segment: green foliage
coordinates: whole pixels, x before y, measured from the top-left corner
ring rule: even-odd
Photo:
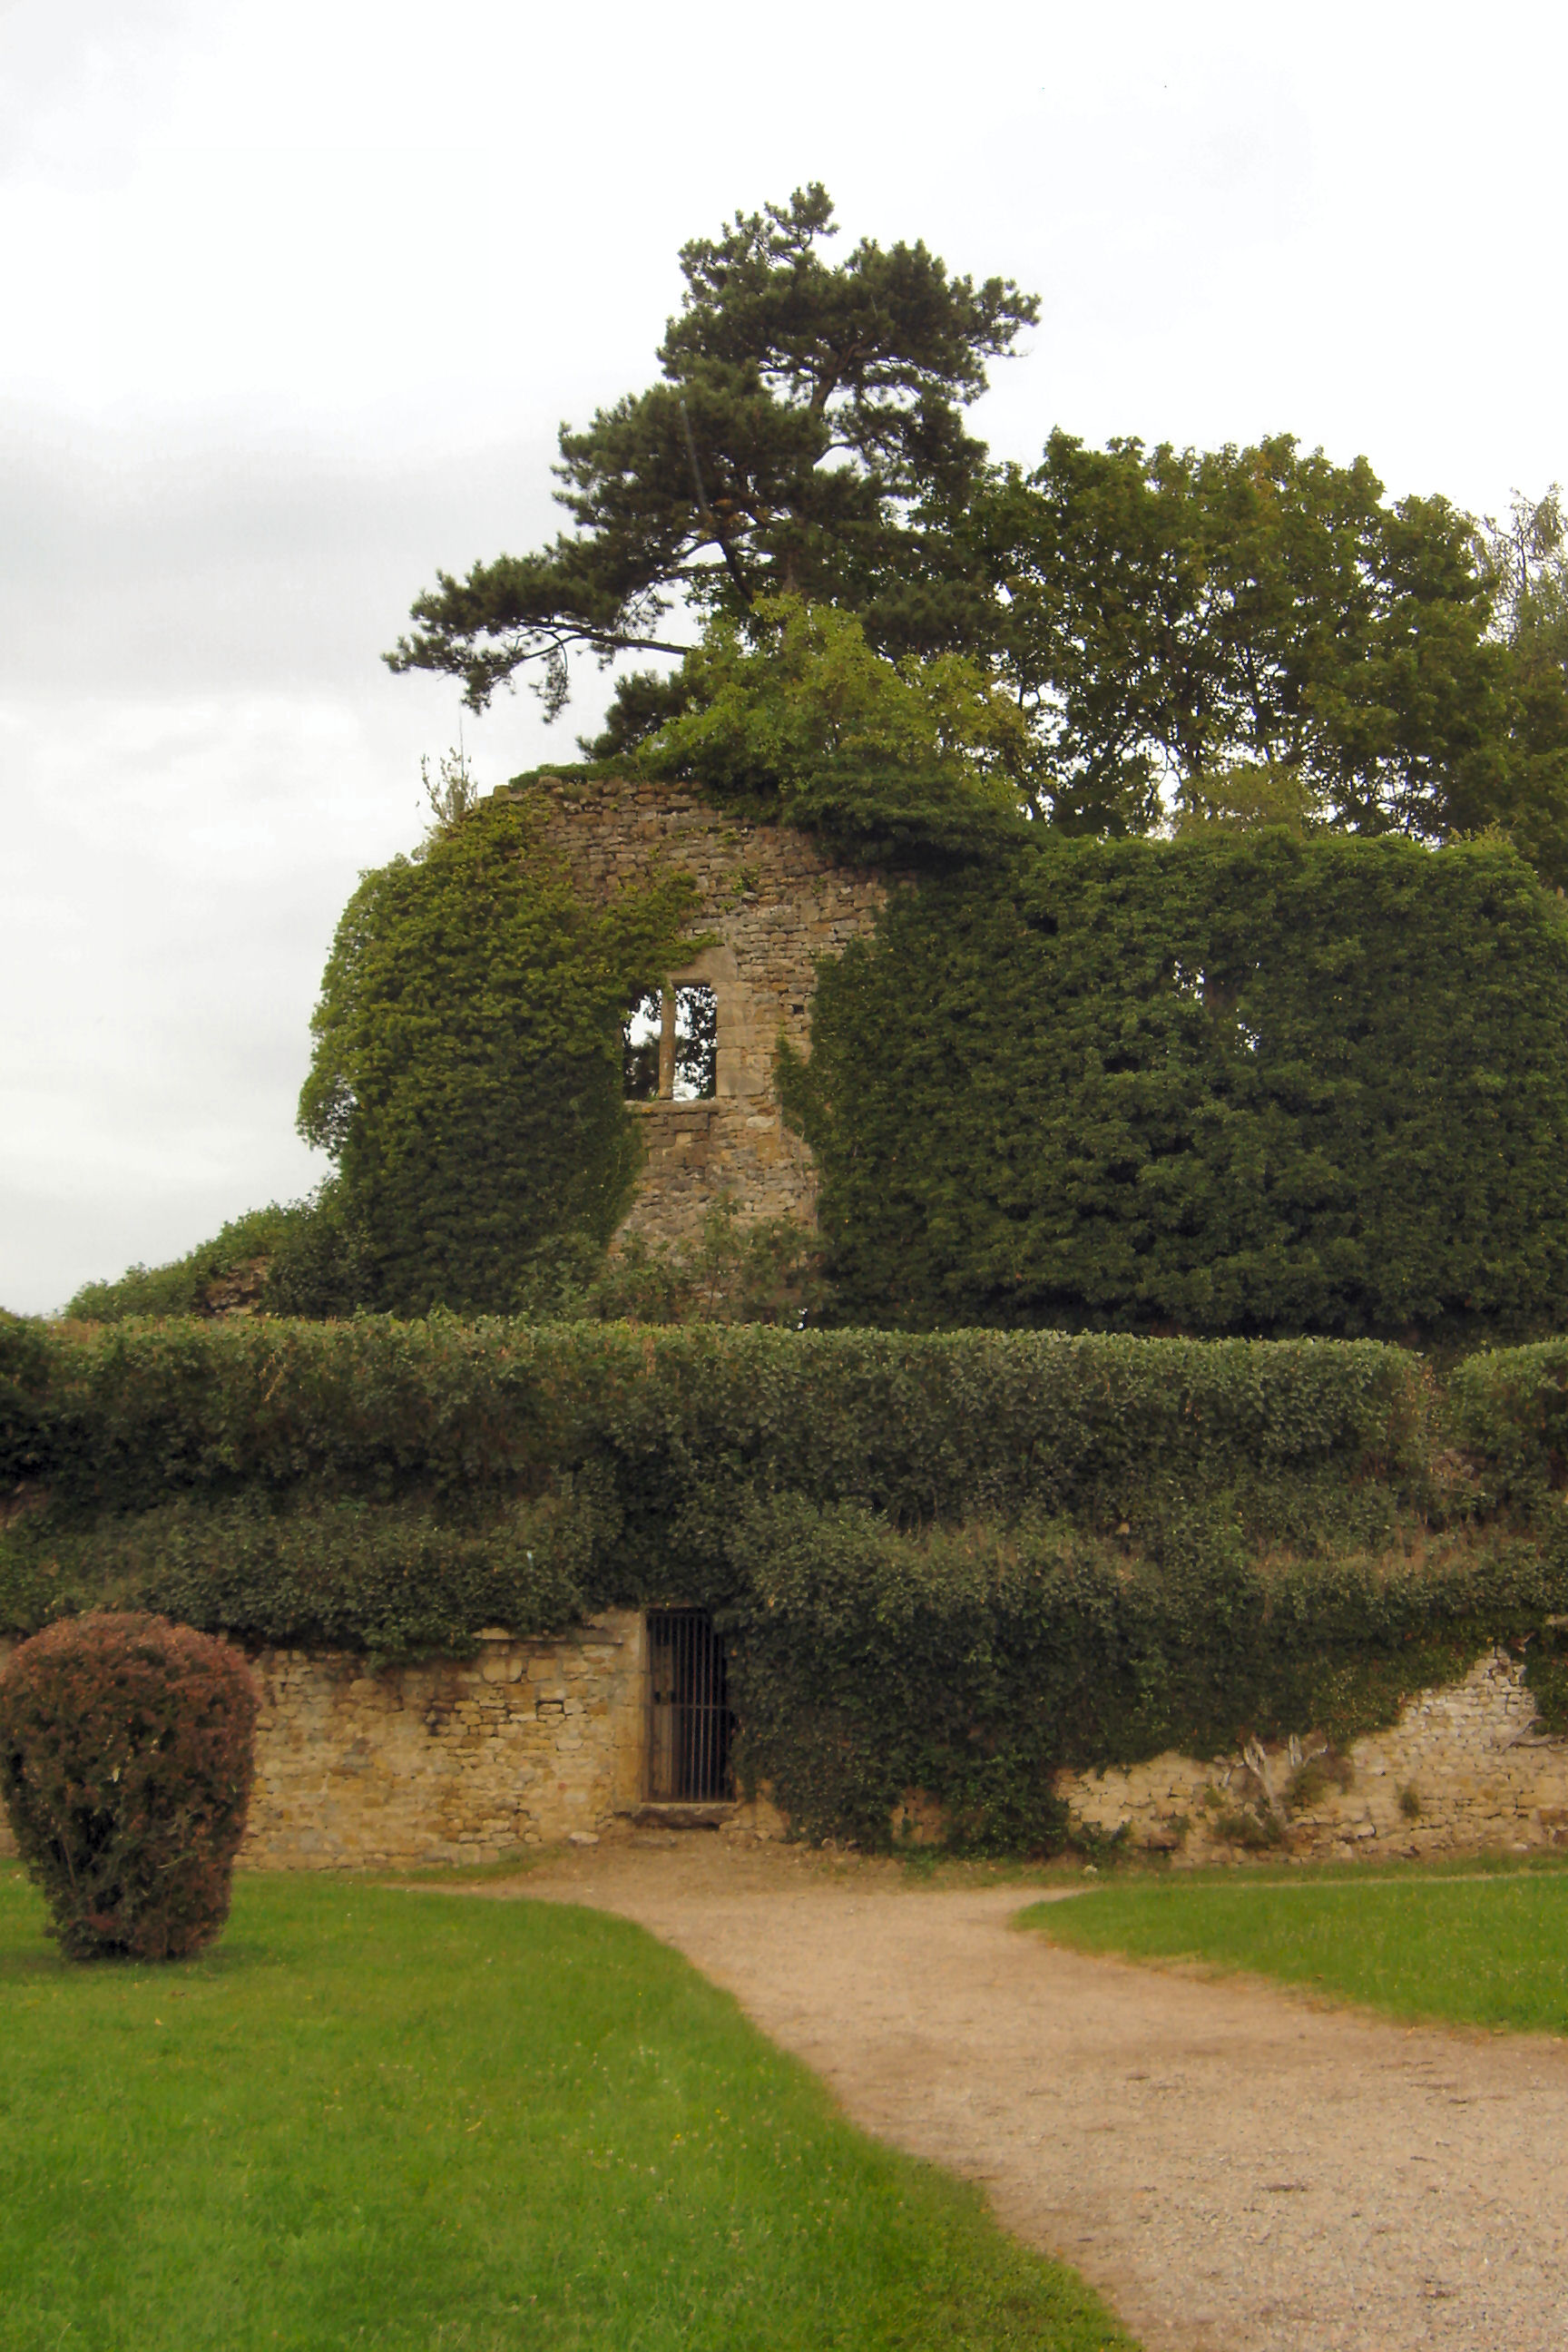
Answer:
[[[18,1647],[0,1672],[0,1791],[24,1864],[51,1906],[52,1933],[71,1959],[124,1955],[149,1961],[187,1957],[214,1940],[227,1916],[232,1864],[244,1828],[252,1773],[251,1740],[259,1700],[242,1656],[198,1632],[143,1614],[89,1613],[50,1626]]]
[[[260,1301],[268,1264],[295,1244],[310,1213],[310,1203],[273,1204],[226,1223],[216,1236],[176,1261],[156,1267],[135,1265],[116,1280],[88,1283],[78,1291],[65,1310],[69,1318],[109,1323],[130,1317],[204,1315]]]
[[[1444,849],[1205,832],[1171,844],[1042,842],[1000,871],[943,877],[890,898],[875,934],[821,971],[807,1065],[785,1056],[784,1101],[816,1157],[828,1271],[841,1319],[906,1326],[1053,1324],[1239,1332],[1519,1337],[1568,1321],[1568,919],[1514,854],[1498,843]]]
[[[320,1184],[308,1199],[295,1205],[265,1266],[258,1304],[261,1312],[277,1316],[321,1318],[348,1316],[376,1301],[383,1286],[374,1242],[339,1176]]]
[[[401,859],[365,877],[342,916],[314,1019],[315,1055],[300,1099],[300,1132],[339,1163],[331,1212],[293,1269],[301,1303],[332,1282],[335,1234],[364,1268],[358,1303],[397,1308],[515,1309],[555,1279],[562,1249],[577,1248],[587,1265],[602,1251],[628,1202],[638,1162],[639,1135],[623,1103],[620,1020],[625,1007],[680,959],[693,890],[684,877],[657,874],[595,911],[579,903],[565,869],[548,864],[531,839],[525,808],[490,801],[435,834],[417,862]]]
[[[1477,529],[1479,562],[1492,599],[1493,632],[1505,652],[1510,721],[1507,740],[1458,780],[1466,803],[1456,809],[1457,821],[1477,827],[1493,823],[1503,827],[1545,877],[1560,884],[1568,879],[1568,527],[1560,487],[1553,483],[1539,500],[1515,495],[1505,524],[1488,518]]]
[[[1487,1502],[1538,1515],[1552,1506],[1568,1485],[1568,1340],[1550,1339],[1525,1347],[1479,1353],[1456,1366],[1449,1381],[1450,1411],[1456,1440],[1482,1469]]]
[[[1568,1595],[1568,1563],[1550,1563],[1529,1539],[1398,1544],[1384,1554],[1331,1551],[1313,1558],[1250,1556],[1222,1512],[1194,1513],[1136,1549],[1042,1522],[900,1536],[868,1511],[788,1499],[753,1513],[731,1549],[744,1574],[733,1669],[748,1772],[770,1777],[805,1832],[882,1844],[900,1798],[916,1790],[945,1807],[949,1843],[990,1850],[1051,1849],[1068,1828],[1049,1777],[1057,1767],[1132,1763],[1173,1748],[1203,1757],[1318,1727],[1338,1744],[1391,1720],[1415,1689],[1457,1678],[1492,1639],[1533,1631]]]
[[[1057,428],[1037,470],[992,461],[964,415],[1038,307],[1009,280],[954,278],[923,246],[861,244],[836,268],[823,258],[834,208],[816,184],[682,248],[685,297],[658,352],[662,380],[561,435],[560,498],[573,526],[547,550],[438,574],[388,663],[456,676],[472,709],[530,667],[551,717],[569,699],[572,653],[685,655],[671,617],[682,605],[761,646],[768,601],[781,594],[857,616],[871,647],[897,660],[967,656],[1012,707],[1022,753],[1014,767],[1037,815],[1072,833],[1146,834],[1173,812],[1219,804],[1232,822],[1272,822],[1283,791],[1290,820],[1439,841],[1500,828],[1550,882],[1568,880],[1568,564],[1560,493],[1516,502],[1507,524],[1479,523],[1439,494],[1390,501],[1366,457],[1341,467],[1285,434],[1211,452],[1119,437],[1099,451]],[[687,659],[674,675],[626,674],[592,753],[621,761],[659,732],[694,718],[700,672]],[[875,796],[876,771],[849,797]]]
[[[0,1533],[0,1622],[20,1631],[96,1606],[156,1608],[260,1644],[318,1643],[389,1656],[461,1652],[491,1624],[531,1637],[563,1630],[601,1607],[679,1601],[712,1609],[730,1643],[745,1774],[767,1779],[803,1829],[879,1843],[909,1789],[942,1803],[953,1842],[976,1848],[1050,1846],[1064,1832],[1050,1780],[1058,1765],[1129,1762],[1174,1745],[1203,1754],[1318,1728],[1337,1744],[1391,1718],[1411,1691],[1454,1678],[1492,1641],[1521,1643],[1547,1719],[1561,1701],[1552,1620],[1568,1614],[1568,1523],[1556,1509],[1482,1509],[1511,1474],[1514,1420],[1443,1402],[1417,1358],[1375,1342],[1245,1343],[976,1331],[932,1338],[750,1328],[362,1318],[341,1324],[171,1321],[53,1330],[23,1397],[46,1489]],[[1522,1390],[1538,1350],[1518,1350],[1510,1374]]]
[[[1226,1502],[1251,1542],[1306,1543],[1325,1524],[1368,1540],[1395,1501],[1426,1500],[1430,1481],[1429,1395],[1415,1359],[1380,1344],[1198,1342],[1095,1335],[963,1332],[928,1338],[700,1325],[667,1329],[439,1317],[409,1323],[367,1316],[339,1323],[244,1319],[58,1328],[47,1335],[42,1388],[28,1398],[41,1477],[72,1510],[138,1512],[180,1495],[284,1494],[309,1484],[378,1500],[399,1495],[478,1507],[547,1492],[563,1474],[590,1476],[627,1526],[626,1561],[679,1562],[698,1532],[710,1549],[747,1497],[790,1490],[822,1504],[853,1499],[904,1527],[1037,1511],[1103,1530]]]
[[[1363,457],[1344,468],[1279,435],[1253,447],[1199,452],[1119,438],[1099,452],[1058,429],[1036,474],[1004,473],[973,506],[969,525],[1005,597],[999,662],[1032,727],[1037,806],[1071,830],[1145,832],[1163,797],[1178,802],[1240,766],[1289,767],[1337,825],[1363,833],[1394,827],[1430,838],[1449,831],[1454,773],[1507,732],[1505,662],[1488,638],[1491,597],[1475,559],[1472,521],[1439,497],[1384,504],[1382,486]]]
[[[688,1244],[650,1244],[638,1235],[628,1237],[581,1296],[580,1311],[587,1318],[643,1324],[763,1323],[795,1329],[816,1318],[826,1300],[816,1234],[787,1216],[742,1224],[733,1200],[727,1199],[708,1211],[700,1238]]]
[[[37,1472],[45,1459],[45,1403],[50,1375],[50,1343],[46,1325],[35,1319],[17,1317],[0,1309],[0,1488],[7,1488]]]
[[[1038,306],[1009,281],[953,277],[921,243],[883,248],[865,239],[834,268],[821,251],[835,231],[827,193],[814,183],[783,205],[736,216],[716,240],[692,240],[679,255],[686,292],[658,352],[662,381],[597,413],[586,430],[561,429],[560,499],[574,527],[541,553],[476,564],[462,582],[447,573],[412,606],[416,629],[387,658],[394,670],[433,669],[461,677],[469,708],[482,709],[498,685],[534,664],[552,714],[568,698],[567,650],[682,652],[667,616],[681,602],[734,614],[777,590],[858,611],[875,645],[890,652],[937,651],[967,638],[973,590],[952,571],[952,534],[941,520],[970,496],[985,452],[964,430],[963,411],[985,387],[987,360],[1006,354]],[[668,706],[646,677],[636,677],[614,712],[605,750],[617,752]]]
[[[779,595],[756,602],[742,626],[726,615],[715,621],[679,673],[683,709],[642,749],[637,764],[649,774],[696,784],[711,802],[823,835],[837,849],[853,856],[971,855],[1018,830],[1016,799],[1005,772],[1022,757],[1023,737],[1016,711],[971,661],[959,654],[896,663],[872,649],[856,616]]]
[[[1327,814],[1320,792],[1299,767],[1282,761],[1242,762],[1183,782],[1176,791],[1173,829],[1177,838],[1208,829],[1238,835],[1279,827],[1300,838],[1319,827]]]
[[[378,1657],[468,1654],[480,1628],[500,1622],[520,1635],[560,1632],[597,1606],[594,1512],[574,1498],[568,1478],[556,1496],[491,1509],[481,1517],[411,1500],[382,1502],[310,1490],[279,1497],[251,1491],[213,1501],[184,1496],[140,1512],[98,1516],[26,1514],[3,1539],[5,1615],[17,1623],[42,1623],[99,1607],[152,1612],[256,1644],[358,1649]]]

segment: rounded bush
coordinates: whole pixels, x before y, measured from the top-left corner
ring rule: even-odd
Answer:
[[[0,1674],[0,1790],[27,1871],[51,1906],[52,1933],[73,1959],[121,1954],[149,1960],[184,1957],[213,1940],[227,1916],[233,1860],[244,1829],[252,1774],[258,1691],[243,1657],[219,1641],[155,1615],[101,1612],[59,1622],[20,1645]]]

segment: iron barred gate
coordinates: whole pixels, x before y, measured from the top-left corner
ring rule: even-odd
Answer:
[[[647,1630],[650,1688],[647,1798],[653,1803],[714,1802],[731,1796],[730,1757],[732,1718],[728,1700],[723,1645],[706,1611],[672,1610],[648,1613]]]

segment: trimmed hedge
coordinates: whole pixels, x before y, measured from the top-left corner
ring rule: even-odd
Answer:
[[[100,1607],[142,1609],[258,1644],[363,1650],[383,1658],[468,1652],[479,1628],[502,1624],[521,1637],[560,1631],[612,1597],[595,1555],[595,1517],[566,1496],[495,1511],[478,1525],[455,1524],[426,1506],[307,1492],[288,1502],[251,1493],[217,1500],[184,1496],[143,1511],[85,1516],[58,1511],[25,1514],[0,1540],[0,1614],[18,1630]]]
[[[153,1608],[254,1643],[358,1648],[380,1658],[464,1651],[483,1626],[545,1635],[605,1606],[678,1600],[711,1608],[731,1642],[745,1773],[766,1777],[806,1831],[880,1841],[898,1796],[917,1785],[948,1804],[955,1840],[973,1846],[1037,1847],[1060,1835],[1051,1770],[1325,1727],[1338,1739],[1390,1718],[1411,1690],[1455,1676],[1494,1641],[1523,1644],[1547,1720],[1568,1723],[1568,1678],[1545,1621],[1568,1612],[1568,1518],[1551,1493],[1568,1349],[1554,1343],[1461,1365],[1446,1398],[1418,1357],[1375,1342],[1215,1342],[1034,1333],[903,1335],[361,1318],[342,1325],[197,1322],[0,1331],[13,1365],[6,1443],[34,1471],[0,1539],[0,1623],[21,1631],[95,1606]]]
[[[1455,1344],[1526,1338],[1568,1326],[1568,911],[1506,845],[1486,840],[1430,852],[1401,840],[1294,839],[1278,831],[1155,842],[1045,841],[989,871],[931,879],[889,898],[874,936],[824,966],[814,1002],[810,1061],[784,1060],[786,1106],[816,1157],[822,1234],[839,1319],[907,1328],[1049,1325],[1223,1334],[1378,1336]]]
[[[1114,1525],[1136,1504],[1162,1507],[1236,1493],[1262,1532],[1306,1537],[1301,1512],[1340,1507],[1370,1482],[1399,1494],[1427,1475],[1429,1395],[1417,1360],[1389,1346],[1150,1340],[1108,1335],[796,1333],[765,1328],[556,1326],[437,1317],[412,1322],[367,1317],[332,1325],[266,1319],[59,1327],[47,1338],[10,1439],[62,1502],[89,1509],[142,1510],[179,1494],[283,1493],[310,1482],[378,1499],[402,1495],[499,1500],[548,1491],[560,1475],[595,1465],[632,1515],[729,1507],[739,1491],[792,1489],[817,1501],[857,1500],[903,1525],[1038,1509]]]
[[[1449,1379],[1453,1435],[1481,1473],[1489,1502],[1538,1515],[1562,1496],[1568,1480],[1568,1340],[1553,1339],[1518,1349],[1484,1353],[1458,1364]]]

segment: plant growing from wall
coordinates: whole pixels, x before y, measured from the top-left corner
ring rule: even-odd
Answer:
[[[317,1203],[303,1202],[284,1205],[276,1202],[227,1222],[213,1238],[175,1261],[158,1266],[134,1265],[117,1279],[89,1282],[76,1292],[64,1312],[73,1319],[108,1322],[135,1316],[204,1315],[252,1307],[265,1302],[268,1271],[280,1256],[298,1247]]]
[[[696,785],[711,803],[816,833],[844,855],[903,860],[976,856],[1022,832],[1011,772],[1021,766],[1026,744],[1016,708],[972,659],[957,653],[897,662],[872,648],[856,615],[779,594],[757,600],[742,625],[721,615],[684,661],[677,679],[683,708],[637,753],[641,772]]]
[[[117,1954],[151,1961],[184,1957],[214,1940],[227,1916],[232,1864],[245,1826],[258,1698],[248,1669],[237,1653],[199,1633],[143,1613],[89,1613],[49,1627],[18,1648],[0,1673],[0,1790],[24,1863],[49,1903],[53,1932],[67,1956],[79,1960]]]
[[[826,1298],[816,1235],[796,1221],[784,1215],[744,1224],[733,1199],[726,1196],[708,1212],[699,1236],[684,1244],[658,1244],[630,1235],[582,1295],[579,1311],[595,1319],[665,1326],[693,1323],[767,1324],[797,1330],[818,1316]]]
[[[842,1321],[916,1327],[1037,1324],[1231,1332],[1513,1337],[1562,1325],[1568,1313],[1568,919],[1515,853],[1492,841],[1427,852],[1410,845],[1204,830],[1171,844],[1042,842],[999,867],[939,877],[890,898],[874,936],[822,970],[806,1064],[784,1055],[784,1102],[816,1157],[827,1269]]]
[[[431,836],[418,860],[400,859],[364,877],[340,924],[312,1025],[317,1044],[300,1100],[300,1130],[338,1165],[329,1212],[364,1270],[360,1302],[416,1313],[437,1305],[464,1311],[509,1311],[561,1286],[563,1265],[591,1272],[628,1202],[639,1161],[639,1135],[623,1103],[621,1017],[626,1005],[691,950],[684,932],[694,894],[685,877],[657,873],[596,910],[581,904],[565,870],[542,855],[521,806],[485,802]]]

